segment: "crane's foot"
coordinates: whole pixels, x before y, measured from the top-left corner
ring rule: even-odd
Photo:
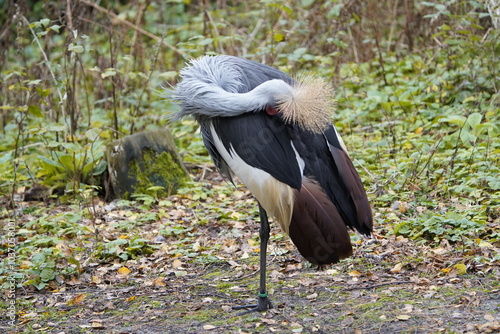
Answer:
[[[233,306],[232,308],[233,310],[237,310],[246,309],[246,310],[238,314],[239,315],[247,314],[253,312],[264,312],[268,310],[273,308],[272,304],[267,296],[264,297],[260,296],[259,297],[257,301],[257,304],[244,305],[238,306]]]

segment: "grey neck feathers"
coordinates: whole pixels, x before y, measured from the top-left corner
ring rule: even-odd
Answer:
[[[274,106],[280,97],[293,91],[292,87],[283,81],[277,79],[273,79],[265,82],[248,92],[244,93],[229,92],[214,83],[210,83],[200,80],[183,80],[175,89],[173,97],[180,103],[181,111],[175,115],[175,120],[190,115],[197,116],[214,117],[218,116],[229,117],[240,115],[244,113],[251,112],[263,109],[266,105],[270,105]]]

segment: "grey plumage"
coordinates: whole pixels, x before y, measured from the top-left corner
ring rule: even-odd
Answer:
[[[173,120],[177,120],[189,115],[197,117],[233,117],[243,113],[259,110],[264,106],[273,102],[271,98],[293,88],[290,85],[293,81],[289,76],[271,67],[244,59],[230,56],[205,56],[190,62],[190,64],[181,71],[180,76],[182,80],[174,90],[172,96],[180,105],[181,111],[174,115]]]

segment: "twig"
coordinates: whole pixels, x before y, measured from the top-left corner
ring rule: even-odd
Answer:
[[[411,281],[393,281],[391,282],[386,282],[378,284],[371,285],[365,286],[358,286],[346,288],[342,289],[342,291],[348,291],[360,289],[368,289],[377,288],[382,286],[400,284],[402,284],[415,283]]]
[[[261,17],[257,22],[253,30],[249,36],[247,36],[245,43],[243,46],[242,51],[242,56],[245,56],[247,53],[248,48],[249,48],[251,43],[255,38],[256,35],[260,29],[264,21]]]
[[[161,38],[147,31],[128,21],[121,18],[109,10],[98,5],[85,0],[79,0],[83,3],[96,9],[101,12],[105,13],[110,16],[114,19],[123,24],[137,31],[142,34],[147,36],[153,39],[167,47],[180,55],[185,58],[187,57],[186,53],[180,50],[174,46],[168,43]]]
[[[68,29],[71,31],[73,31],[73,22],[72,17],[71,2],[72,1],[68,0],[66,2],[66,14],[68,25]]]
[[[219,47],[220,51],[221,54],[225,54],[224,48],[220,39],[220,34],[216,25],[209,11],[205,8],[205,14],[207,18],[208,16],[209,21],[216,38],[214,39],[216,40]]]

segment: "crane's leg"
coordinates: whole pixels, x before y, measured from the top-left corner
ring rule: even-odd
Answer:
[[[267,249],[267,245],[269,238],[270,232],[270,228],[266,211],[262,207],[259,202],[260,229],[259,233],[260,237],[260,280],[259,297],[256,304],[238,306],[234,306],[233,309],[249,309],[242,314],[256,311],[259,312],[263,312],[273,307],[267,295],[266,282],[266,267],[267,263],[266,259]]]

